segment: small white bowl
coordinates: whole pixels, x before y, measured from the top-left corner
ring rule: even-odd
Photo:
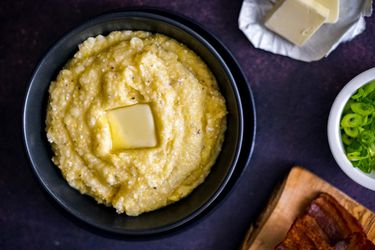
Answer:
[[[367,188],[375,191],[375,171],[369,174],[367,174],[358,169],[353,166],[346,156],[343,143],[342,142],[340,128],[341,115],[346,104],[352,95],[361,87],[371,81],[375,79],[375,67],[360,74],[351,80],[340,92],[336,98],[333,104],[329,115],[327,131],[328,131],[328,139],[330,148],[333,155],[337,163],[344,172],[353,180],[359,184]]]

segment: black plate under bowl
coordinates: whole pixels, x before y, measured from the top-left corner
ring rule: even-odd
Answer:
[[[120,11],[100,16],[85,23],[70,32],[57,42],[49,51],[36,68],[26,95],[23,117],[23,129],[25,146],[32,166],[40,182],[50,195],[64,208],[79,219],[95,227],[112,233],[129,236],[135,236],[156,235],[167,232],[171,232],[195,221],[214,208],[233,187],[248,164],[254,143],[255,133],[255,108],[252,94],[243,73],[232,55],[218,39],[198,25],[191,21],[177,15],[158,10],[144,10],[136,10]],[[58,72],[77,50],[77,45],[89,37],[101,34],[105,35],[114,30],[143,30],[165,34],[185,44],[194,51],[206,62],[217,78],[220,89],[226,100],[228,111],[228,127],[222,150],[207,179],[187,197],[167,207],[135,217],[116,214],[114,209],[97,204],[91,197],[81,194],[69,186],[58,169],[51,161],[52,154],[45,132],[45,117],[48,95],[48,89],[50,82],[56,78]]]

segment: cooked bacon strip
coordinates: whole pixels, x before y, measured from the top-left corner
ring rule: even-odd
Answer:
[[[311,203],[304,214],[295,221],[288,232],[284,241],[277,245],[275,249],[278,250],[297,250],[301,249],[316,250],[375,250],[375,245],[367,239],[362,227],[358,221],[331,196],[325,193],[320,193]]]
[[[329,239],[330,244],[333,245],[337,242],[346,238],[352,233],[357,232],[363,232],[363,228],[355,218],[345,209],[331,196],[322,192],[317,198],[313,200],[310,206],[307,210],[307,213],[314,217],[317,221],[319,225],[327,235]]]
[[[285,240],[275,248],[278,250],[291,249],[317,249],[322,250],[331,249],[329,244],[327,242],[327,237],[325,233],[321,229],[314,218],[310,215],[306,215],[296,220],[289,231]]]
[[[352,234],[344,241],[341,241],[337,243],[333,249],[336,250],[375,250],[375,246],[372,242],[367,239],[366,234],[357,232]]]

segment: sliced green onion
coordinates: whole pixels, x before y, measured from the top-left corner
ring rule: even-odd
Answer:
[[[360,115],[365,116],[367,116],[373,113],[374,109],[372,105],[370,104],[365,103],[361,103],[355,102],[357,103],[353,103],[350,105],[353,112]]]
[[[357,161],[362,160],[368,158],[368,156],[361,156],[360,152],[351,152],[353,153],[348,153],[347,156],[350,161]]]
[[[365,95],[365,96],[369,95],[369,94],[374,92],[375,88],[375,80],[374,80],[370,82],[363,87]]]
[[[365,96],[365,92],[361,87],[357,92],[357,93],[352,96],[351,99],[356,100],[360,98]]]
[[[342,134],[342,140],[345,145],[349,145],[353,142],[353,138],[349,136],[346,134]]]
[[[360,126],[362,123],[362,116],[360,115],[351,113],[346,115],[342,118],[341,125],[344,128],[352,127],[350,128],[352,128]]]
[[[375,140],[374,132],[370,130],[367,130],[363,131],[360,135],[360,139],[362,143],[366,144],[370,144],[374,142]]]
[[[344,130],[346,135],[348,135],[350,137],[354,138],[358,137],[359,132],[358,128],[349,127],[345,127]]]
[[[353,166],[366,173],[370,173],[375,170],[375,94],[375,79],[364,86],[360,88],[354,93],[345,106],[343,112],[340,124],[342,140],[348,159],[352,162]]]
[[[375,143],[371,143],[369,146],[368,150],[368,154],[372,157],[373,157],[375,156]],[[374,162],[375,162],[375,158],[374,158]]]
[[[345,106],[343,112],[343,113],[347,114],[345,113],[351,113],[351,104],[355,102],[354,101],[350,99],[349,100]]]
[[[363,126],[370,125],[373,121],[374,116],[372,115],[367,115],[369,116],[364,116],[363,119],[363,124],[362,124]]]

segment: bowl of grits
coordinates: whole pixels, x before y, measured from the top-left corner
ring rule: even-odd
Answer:
[[[253,146],[255,134],[255,112],[252,94],[241,71],[229,51],[214,37],[192,22],[172,14],[153,10],[132,10],[107,14],[88,21],[67,34],[54,45],[38,65],[31,80],[25,101],[23,120],[25,145],[32,166],[43,187],[64,208],[84,222],[102,230],[127,236],[154,235],[172,231],[195,221],[214,208],[232,188],[247,165]],[[247,105],[245,115],[243,105]],[[248,142],[243,143],[246,135]]]

